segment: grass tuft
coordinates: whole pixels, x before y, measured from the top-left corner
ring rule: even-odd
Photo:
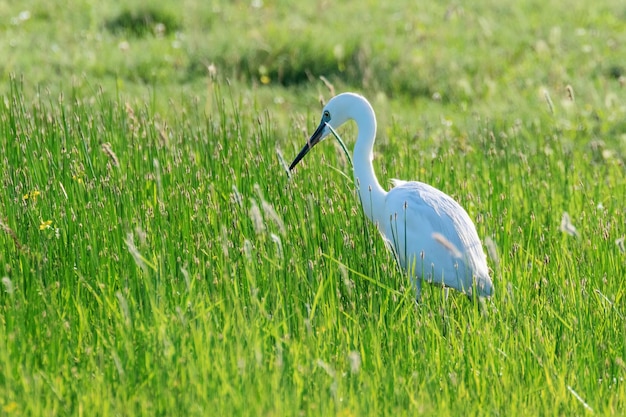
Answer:
[[[151,7],[153,8],[142,8],[130,10],[125,10],[113,17],[106,20],[104,25],[108,31],[114,34],[119,35],[133,36],[139,38],[149,35],[155,35],[160,36],[173,33],[181,29],[182,25],[178,17],[171,13],[159,8]]]

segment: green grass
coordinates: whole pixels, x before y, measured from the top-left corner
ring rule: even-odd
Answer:
[[[0,181],[0,415],[585,415],[620,415],[626,408],[626,289],[626,256],[615,241],[626,235],[625,117],[623,4],[607,0],[590,9],[582,0],[564,6],[530,1],[510,5],[484,0],[473,6],[416,5],[412,3],[333,5],[324,15],[314,3],[268,2],[258,9],[245,2],[210,3],[99,4],[86,1],[52,7],[39,1],[0,5],[4,82],[0,104]],[[482,238],[492,240],[499,258],[489,257],[497,294],[483,309],[456,293],[445,300],[439,288],[424,287],[422,304],[416,305],[408,278],[398,271],[377,233],[362,214],[343,152],[332,140],[316,148],[289,179],[281,160],[291,161],[319,119],[318,97],[331,97],[317,77],[326,76],[338,91],[354,89],[367,94],[380,117],[375,166],[382,184],[394,178],[423,180],[454,196],[469,212]],[[564,211],[570,214],[578,238],[559,230]],[[355,128],[339,131],[351,148]],[[31,17],[13,21],[26,9]],[[216,75],[205,68],[213,62]]]

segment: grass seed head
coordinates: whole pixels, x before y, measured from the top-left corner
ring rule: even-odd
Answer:
[[[576,228],[571,222],[570,215],[566,212],[564,212],[562,216],[560,227],[561,231],[575,237],[578,237],[578,232]]]
[[[357,351],[352,351],[348,354],[348,358],[350,365],[350,369],[351,373],[356,374],[360,371],[361,363],[361,356],[359,352]]]
[[[259,235],[265,232],[265,226],[261,211],[257,203],[254,199],[250,199],[251,201],[251,206],[249,211],[249,215],[252,221],[253,226],[257,235]]]
[[[567,95],[568,95],[568,99],[572,102],[576,101],[575,100],[573,87],[572,86],[568,84],[566,87]]]
[[[117,156],[113,150],[111,144],[107,142],[101,145],[102,150],[109,158],[114,166],[118,169],[120,167],[119,160]]]
[[[277,249],[277,252],[278,256],[281,260],[284,259],[282,243],[280,236],[277,235],[273,233],[269,236],[271,236],[272,241],[274,241],[276,245]]]
[[[265,218],[271,219],[277,227],[281,235],[285,235],[286,231],[285,225],[282,219],[271,204],[266,201],[262,201],[262,205],[263,213],[265,214]]]
[[[233,200],[239,207],[243,207],[243,201],[242,197],[235,184],[232,185],[232,189],[233,193],[231,195]]]
[[[12,282],[10,278],[8,277],[3,277],[1,281],[7,294],[13,294],[14,291],[14,287]]]
[[[252,255],[253,249],[252,244],[249,239],[245,239],[243,246],[243,253],[247,261],[252,261]]]
[[[1,220],[0,221],[0,229],[10,236],[14,243],[16,247],[20,250],[25,249],[25,246],[21,244],[20,240],[18,238],[17,234],[7,225]]]
[[[548,106],[549,110],[551,114],[554,114],[554,106],[549,93],[547,89],[544,89],[543,91],[544,99],[545,99]]]
[[[432,234],[432,238],[450,252],[451,255],[455,258],[462,258],[462,254],[457,247],[440,233],[436,232]]]

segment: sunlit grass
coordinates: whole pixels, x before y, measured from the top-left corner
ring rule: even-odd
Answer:
[[[168,122],[149,110],[98,97],[87,104],[43,95],[31,106],[15,84],[0,113],[5,141],[1,156],[8,166],[2,173],[2,269],[2,410],[12,414],[77,413],[98,410],[103,414],[298,414],[499,414],[582,413],[584,404],[601,414],[615,412],[624,406],[624,255],[615,241],[623,235],[623,162],[607,153],[600,160],[574,143],[576,131],[561,131],[550,120],[501,128],[478,121],[465,142],[443,137],[429,155],[419,151],[414,159],[401,156],[410,137],[398,132],[381,147],[375,163],[382,178],[416,176],[457,197],[476,220],[480,236],[492,240],[500,260],[492,263],[497,296],[482,310],[455,293],[446,301],[437,287],[426,287],[422,305],[414,304],[414,291],[360,211],[350,178],[334,168],[347,169],[341,148],[322,144],[289,179],[276,150],[289,157],[300,144],[275,143],[277,132],[265,114],[241,107],[217,94],[209,105],[216,110],[208,116],[199,108]],[[578,236],[561,231],[564,210]],[[351,145],[349,128],[342,137]]]
[[[0,228],[0,415],[544,415],[621,414],[626,406],[626,364],[624,214],[626,209],[623,38],[619,17],[625,13],[620,2],[546,4],[529,1],[508,5],[486,1],[464,7],[439,4],[336,4],[321,18],[318,3],[259,2],[126,4],[77,2],[52,6],[35,1],[0,6],[4,83],[0,111],[1,159]],[[289,178],[285,170],[319,120],[319,100],[329,100],[329,88],[359,90],[368,96],[380,118],[374,165],[382,185],[394,178],[423,180],[453,196],[468,210],[490,255],[496,296],[482,307],[453,292],[447,300],[439,287],[423,286],[421,304],[415,304],[413,289],[360,209],[345,152],[331,139],[316,148]],[[177,26],[170,32],[151,21],[115,18],[136,16],[139,9]],[[348,148],[354,144],[354,126],[339,131]],[[106,22],[125,23],[109,31]],[[136,34],[124,25],[140,24]]]

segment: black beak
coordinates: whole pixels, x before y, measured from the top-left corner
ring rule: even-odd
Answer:
[[[323,137],[323,133],[327,123],[323,120],[312,135],[299,153],[291,164],[289,168],[290,172],[294,168],[315,145],[320,142]]]

